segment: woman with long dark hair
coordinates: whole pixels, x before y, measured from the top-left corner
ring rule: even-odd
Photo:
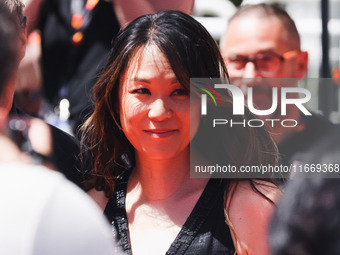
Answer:
[[[91,177],[86,184],[89,193],[103,209],[112,224],[113,232],[125,251],[130,254],[232,254],[236,251],[240,254],[268,254],[266,229],[278,189],[269,181],[258,180],[190,178],[190,142],[200,130],[200,103],[190,104],[190,77],[228,78],[227,72],[218,48],[214,40],[204,28],[194,18],[178,11],[163,11],[158,13],[140,17],[132,22],[120,32],[115,40],[108,62],[94,88],[95,100],[95,111],[82,127],[82,141],[93,160],[93,169]],[[233,128],[219,139],[227,157],[232,164],[239,166],[249,164],[276,164],[276,148],[267,132],[261,128]],[[252,117],[248,111],[241,119],[247,119]],[[225,104],[232,106],[230,98]]]

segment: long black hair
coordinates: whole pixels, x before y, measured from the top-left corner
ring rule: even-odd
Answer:
[[[94,87],[95,105],[94,112],[82,127],[82,141],[86,146],[93,161],[92,181],[91,185],[99,189],[104,189],[108,197],[113,191],[114,183],[121,173],[134,167],[134,149],[125,136],[120,127],[119,115],[116,111],[118,100],[118,92],[120,77],[129,66],[137,50],[148,45],[156,45],[168,60],[178,80],[185,89],[190,90],[190,78],[211,77],[228,79],[228,74],[217,44],[206,29],[192,17],[179,11],[168,10],[139,17],[119,32],[114,41],[110,56],[100,77]],[[276,159],[275,154],[276,148],[267,132],[263,129],[252,130],[251,128],[239,129],[234,128],[222,139],[227,141],[224,152],[239,165],[246,163],[268,162],[273,163]],[[231,99],[227,102],[231,115],[232,103]],[[252,118],[248,111],[244,118]],[[263,151],[271,153],[264,155]]]

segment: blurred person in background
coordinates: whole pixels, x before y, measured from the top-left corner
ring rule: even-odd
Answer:
[[[10,78],[6,81],[6,85],[4,85],[3,94],[1,101],[2,109],[2,113],[6,116],[13,119],[9,121],[10,135],[12,138],[22,150],[35,155],[35,159],[54,166],[57,170],[61,172],[70,180],[80,186],[84,176],[80,170],[81,166],[80,161],[78,158],[80,152],[79,143],[75,138],[39,119],[30,117],[13,103],[13,98],[18,72],[18,66],[25,53],[26,39],[26,17],[22,14],[24,6],[20,0],[5,0],[0,3],[0,7],[9,10],[10,14],[16,25],[15,27],[16,37],[12,39],[12,46],[17,53],[16,58],[8,61],[5,57],[1,58],[3,62],[4,73],[9,73],[5,70],[11,68]],[[2,54],[6,54],[5,50]]]
[[[12,102],[8,96],[13,92],[13,80],[21,57],[17,42],[19,37],[18,30],[19,25],[7,7],[1,1],[0,6],[0,57],[1,61],[0,76],[0,172],[1,176],[0,187],[0,254],[33,255],[56,254],[63,254],[67,255],[80,254],[92,255],[99,254],[107,255],[120,254],[113,241],[111,235],[109,225],[93,201],[73,184],[68,181],[59,173],[51,171],[43,166],[34,165],[31,157],[21,152],[7,136],[7,117]]]
[[[92,105],[89,97],[90,91],[96,81],[105,61],[108,56],[111,44],[120,28],[135,18],[144,14],[151,13],[164,9],[177,9],[190,14],[193,8],[194,0],[161,1],[157,0],[114,0],[110,1],[98,0],[27,0],[25,13],[29,22],[29,33],[34,29],[38,29],[41,35],[42,63],[42,81],[43,95],[51,109],[46,111],[45,118],[54,114],[55,110],[60,119],[56,119],[51,123],[57,126],[63,125],[67,122],[72,133],[76,133],[77,127],[83,122],[85,117],[92,111]]]
[[[253,92],[252,97],[255,108],[261,110],[267,110],[271,108],[273,103],[273,88],[278,87],[278,106],[275,111],[267,115],[258,116],[261,120],[274,119],[267,127],[278,146],[281,158],[280,160],[283,165],[288,165],[294,161],[308,156],[310,149],[317,146],[331,130],[335,128],[333,124],[314,112],[311,116],[303,114],[298,107],[293,104],[286,105],[286,115],[281,114],[281,87],[296,88],[298,81],[306,77],[308,62],[308,53],[300,49],[300,38],[294,22],[285,10],[279,4],[271,4],[263,3],[261,4],[241,6],[230,19],[226,30],[221,40],[221,50],[231,78],[231,82],[237,84],[243,89],[252,88]],[[279,123],[285,119],[294,119],[298,124],[287,127]],[[298,98],[297,93],[289,93],[288,98]]]
[[[25,55],[26,45],[27,30],[26,29],[26,17],[22,14],[23,9],[23,5],[20,0],[4,0],[0,2],[0,7],[9,11],[16,25],[15,27],[16,37],[13,34],[11,38],[12,45],[10,46],[15,48],[13,49],[9,49],[7,53],[5,50],[1,53],[5,56],[2,58],[2,66],[4,74],[2,75],[9,75],[10,79],[6,80],[4,77],[3,79],[6,83],[4,90],[5,96],[3,96],[1,103],[5,108],[7,116],[11,112],[15,112],[15,109],[12,107],[15,88],[16,78],[19,63]],[[5,54],[10,54],[10,50],[14,50],[18,53],[13,57],[9,57]],[[7,69],[11,70],[10,73]],[[4,64],[8,62],[8,65]]]
[[[296,173],[288,183],[273,216],[270,226],[270,243],[272,255],[297,255],[304,254],[313,255],[322,254],[333,255],[340,254],[340,150],[340,138],[339,131],[334,129],[329,135],[310,151],[309,156],[293,164],[298,167],[302,165],[315,170],[308,173]],[[321,172],[317,170],[321,168]]]
[[[302,179],[294,179],[289,182],[274,214],[270,227],[270,242],[272,255],[317,255],[321,254],[334,255],[340,254],[340,178],[304,178]],[[337,160],[338,168],[340,162],[338,157]]]
[[[40,69],[39,65],[37,61],[31,61],[35,59],[31,56],[33,52],[32,49],[33,45],[27,41],[27,18],[23,15],[24,5],[21,0],[3,0],[2,4],[8,7],[13,16],[17,21],[19,25],[18,29],[20,34],[19,39],[19,45],[20,57],[21,61],[19,67],[17,71],[17,78],[12,82],[15,82],[15,89],[14,100],[19,108],[32,115],[36,115],[40,104],[40,100],[29,100],[36,92],[40,90]],[[13,108],[12,110],[14,111],[17,109]],[[10,87],[14,87],[14,85]]]

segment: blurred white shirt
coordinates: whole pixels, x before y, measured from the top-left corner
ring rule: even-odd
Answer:
[[[110,227],[99,208],[84,192],[63,177],[60,173],[49,170],[41,166],[29,165],[17,163],[0,164],[0,254],[5,255],[73,255],[101,255],[118,254],[111,234]]]

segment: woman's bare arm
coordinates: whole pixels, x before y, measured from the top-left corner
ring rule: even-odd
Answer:
[[[253,190],[249,182],[247,181],[241,181],[237,186],[233,195],[230,201],[229,211],[228,212],[230,221],[234,230],[232,234],[236,249],[238,255],[252,254],[253,255],[270,255],[268,236],[268,229],[271,218],[274,211],[274,205],[262,196]],[[276,202],[280,199],[281,192],[275,185],[265,182],[261,182],[256,185],[256,188],[274,202]]]

